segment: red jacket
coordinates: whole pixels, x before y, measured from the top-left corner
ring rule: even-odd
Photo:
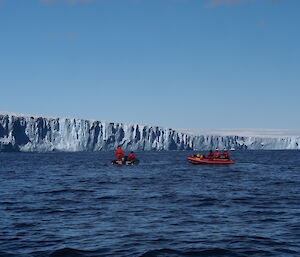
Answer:
[[[121,160],[124,156],[124,155],[123,151],[121,147],[118,147],[115,153],[116,154],[116,158],[117,160]]]
[[[134,160],[135,158],[135,156],[132,152],[128,157],[129,160]]]
[[[220,153],[218,152],[215,153],[215,158],[219,158],[220,157]]]
[[[229,158],[229,155],[227,151],[224,151],[223,155],[225,158]]]

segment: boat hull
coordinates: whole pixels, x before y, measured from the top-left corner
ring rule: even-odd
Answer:
[[[200,158],[199,157],[189,156],[187,161],[193,164],[234,164],[235,162],[234,160],[230,159],[221,159],[223,158],[217,159]]]

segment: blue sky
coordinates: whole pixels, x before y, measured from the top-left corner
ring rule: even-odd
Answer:
[[[163,126],[177,128],[277,128],[300,129],[300,122],[298,115],[300,108],[300,15],[300,0],[113,0],[0,0],[0,82],[1,94],[0,110],[14,112],[85,118]]]

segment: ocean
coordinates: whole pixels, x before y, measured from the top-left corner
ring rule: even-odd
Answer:
[[[114,157],[114,152],[44,153],[0,153],[0,256],[11,257],[48,257],[68,256],[73,257],[120,256],[147,257],[216,256],[267,256],[300,256],[300,151],[264,151],[236,151],[231,153],[237,163],[230,165],[192,165],[186,161],[186,157],[194,152],[180,151],[158,152],[137,152],[136,156],[141,160],[138,166],[117,166],[110,164]]]

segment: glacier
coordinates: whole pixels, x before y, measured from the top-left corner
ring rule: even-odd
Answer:
[[[0,152],[17,151],[28,152],[69,151],[103,151],[114,150],[119,144],[126,150],[143,150],[147,151],[174,150],[191,150],[228,149],[232,148],[239,149],[300,149],[300,136],[276,137],[235,136],[211,135],[197,135],[169,128],[142,125],[111,122],[106,121],[51,117],[45,117],[30,115],[25,115],[0,112]]]

